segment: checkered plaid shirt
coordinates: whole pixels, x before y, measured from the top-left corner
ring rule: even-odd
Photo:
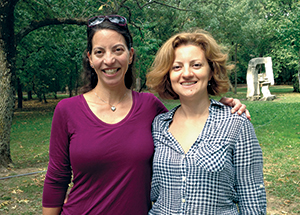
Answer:
[[[186,154],[179,144],[168,130],[174,114],[179,106],[166,113],[160,115],[155,118],[152,127],[152,131],[155,147],[155,151],[153,165],[153,173],[151,195],[151,199],[154,203],[152,208],[149,213],[151,215],[191,214],[192,215],[224,215],[247,214],[251,215],[262,214],[266,214],[266,196],[263,178],[263,163],[262,152],[253,127],[249,120],[244,116],[239,116],[230,112],[230,108],[212,99],[209,109],[209,116],[203,130],[195,142]]]

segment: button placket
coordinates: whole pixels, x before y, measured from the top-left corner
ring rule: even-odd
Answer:
[[[181,180],[182,187],[181,192],[181,214],[185,214],[186,208],[187,208],[186,203],[186,191],[187,183],[186,185],[187,175],[187,169],[188,157],[185,153],[182,157],[181,168],[182,171]]]

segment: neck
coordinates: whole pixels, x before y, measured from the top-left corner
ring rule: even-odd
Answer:
[[[115,88],[111,89],[103,88],[98,85],[92,90],[98,95],[96,96],[100,97],[102,101],[103,100],[111,105],[114,105],[120,101],[129,90],[127,89],[125,85],[122,87]]]
[[[197,100],[184,100],[180,99],[181,104],[180,111],[182,115],[186,118],[188,118],[195,119],[199,117],[208,116],[209,112],[210,101],[208,97],[206,98],[204,100],[204,98]]]

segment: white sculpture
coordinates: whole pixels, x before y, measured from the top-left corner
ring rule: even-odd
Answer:
[[[250,100],[272,100],[276,98],[276,96],[272,95],[271,94],[269,90],[269,86],[274,84],[274,78],[272,66],[272,61],[271,57],[265,57],[261,58],[254,58],[249,61],[247,73],[247,99]],[[258,69],[256,68],[258,64],[265,64],[265,69],[266,73],[262,73],[258,74]],[[263,96],[261,99],[260,92],[260,87],[262,87],[262,92]]]

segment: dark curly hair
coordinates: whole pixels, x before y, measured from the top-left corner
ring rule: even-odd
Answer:
[[[83,71],[82,75],[83,83],[83,87],[81,88],[81,92],[84,93],[88,92],[93,89],[94,89],[98,82],[98,78],[96,73],[94,69],[90,66],[89,59],[87,55],[87,53],[91,53],[92,49],[92,40],[96,32],[103,29],[108,29],[116,31],[124,37],[128,50],[130,50],[131,49],[133,44],[133,40],[127,25],[125,26],[120,26],[110,22],[110,21],[106,20],[102,22],[102,23],[92,27],[87,27],[87,48],[83,54]],[[134,53],[132,62],[129,66],[124,78],[125,84],[125,85],[128,89],[132,88],[134,81],[134,63],[135,55]]]

